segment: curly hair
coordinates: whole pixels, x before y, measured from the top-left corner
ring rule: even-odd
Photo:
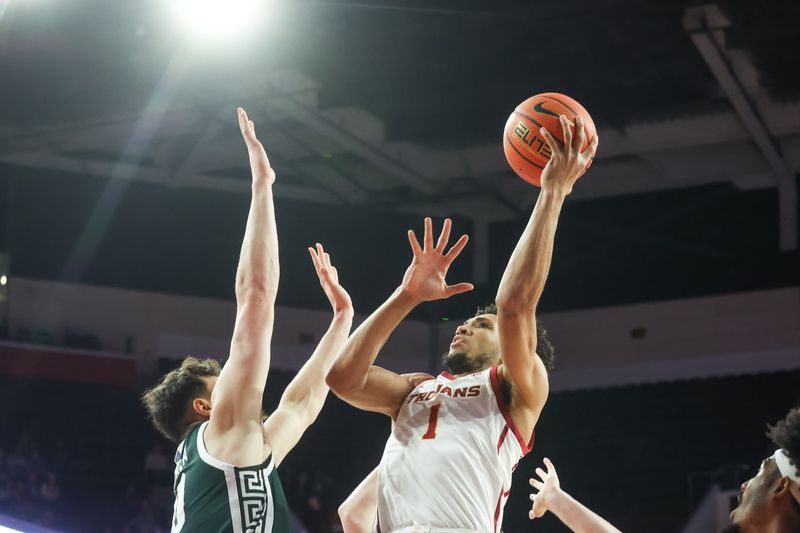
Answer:
[[[189,425],[187,418],[187,412],[194,398],[206,396],[207,386],[202,378],[217,376],[221,373],[221,367],[218,361],[214,359],[200,359],[193,357],[186,357],[178,368],[166,374],[156,386],[145,391],[142,397],[142,402],[152,423],[164,436],[175,442],[181,442]]]
[[[555,358],[554,347],[551,342],[547,331],[537,318],[536,323],[537,343],[536,352],[542,361],[545,367],[548,371],[554,369],[554,362]],[[474,316],[478,316],[484,314],[497,314],[497,307],[495,303],[490,303],[485,306],[478,307]]]
[[[800,475],[800,407],[790,410],[786,417],[775,424],[768,426],[768,430],[767,434],[771,441],[779,448],[786,450],[789,454],[790,462],[795,466],[797,475]]]

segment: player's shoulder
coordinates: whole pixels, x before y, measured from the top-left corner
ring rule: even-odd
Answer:
[[[424,372],[413,372],[400,375],[409,381],[412,387],[415,388],[422,383],[435,379],[434,375]]]

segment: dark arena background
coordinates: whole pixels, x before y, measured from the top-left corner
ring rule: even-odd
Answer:
[[[684,0],[360,0],[195,1],[0,0],[0,531],[136,533],[170,531],[174,445],[153,431],[138,398],[186,355],[226,359],[235,315],[234,278],[249,205],[250,172],[234,109],[243,105],[253,119],[278,177],[274,188],[280,246],[281,278],[264,407],[271,410],[324,331],[331,315],[305,248],[319,241],[330,251],[360,322],[397,287],[411,258],[405,231],[422,231],[422,217],[453,218],[454,233],[472,238],[447,275],[450,282],[472,281],[475,291],[419,306],[392,337],[377,362],[398,372],[425,371],[436,374],[456,326],[495,296],[501,276],[540,191],[514,175],[502,153],[504,122],[517,104],[537,92],[562,92],[581,102],[593,117],[600,139],[596,160],[563,206],[551,268],[538,313],[557,351],[550,396],[536,428],[535,448],[518,466],[502,525],[505,533],[567,531],[553,515],[531,521],[528,479],[547,456],[557,465],[562,488],[625,532],[717,532],[727,525],[738,488],[773,450],[765,429],[800,403],[800,253],[798,249],[798,173],[800,169],[800,3],[792,0],[695,2]],[[279,469],[297,532],[342,532],[336,509],[380,459],[391,421],[352,408],[331,394],[321,414]]]

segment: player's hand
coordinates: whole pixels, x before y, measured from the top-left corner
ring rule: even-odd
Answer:
[[[586,135],[583,118],[579,115],[575,121],[575,131],[566,116],[560,115],[560,120],[563,132],[564,142],[559,141],[547,130],[543,127],[540,132],[550,147],[552,155],[541,175],[541,183],[542,189],[550,189],[567,195],[571,193],[574,184],[586,169],[594,157],[598,144],[598,136],[596,135],[589,146],[585,150],[581,151]]]
[[[332,266],[329,254],[326,252],[321,244],[317,243],[315,248],[309,247],[308,250],[320,281],[322,287],[335,313],[352,312],[353,308],[351,298],[344,288],[339,283],[337,267]]]
[[[531,486],[538,490],[538,493],[532,493],[529,498],[533,501],[529,516],[530,519],[538,518],[544,515],[555,498],[559,497],[561,493],[559,481],[555,468],[548,458],[543,458],[547,469],[546,473],[541,467],[537,467],[535,471],[540,479],[530,478],[529,482]]]
[[[435,246],[433,240],[432,220],[428,217],[424,222],[425,229],[423,243],[421,247],[413,230],[408,230],[408,237],[413,253],[412,262],[405,273],[401,287],[405,293],[420,301],[428,301],[448,298],[453,295],[465,292],[473,289],[473,285],[469,283],[460,283],[453,285],[447,285],[445,277],[450,266],[466,245],[469,237],[464,234],[445,254],[445,249],[448,243],[452,223],[450,219],[445,219],[441,233]]]
[[[251,121],[244,109],[240,107],[238,110],[238,118],[241,132],[245,141],[248,151],[253,183],[263,182],[270,184],[275,183],[276,175],[271,166],[263,146],[256,136],[253,120]]]

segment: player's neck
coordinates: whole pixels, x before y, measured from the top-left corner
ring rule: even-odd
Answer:
[[[455,373],[450,370],[446,368],[442,371],[442,373],[453,378],[459,378],[465,376],[483,372],[497,365],[486,364],[482,366],[475,369],[466,370],[459,373]]]

